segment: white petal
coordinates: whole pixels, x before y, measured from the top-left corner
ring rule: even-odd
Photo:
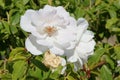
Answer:
[[[88,22],[83,18],[79,18],[77,22],[78,27],[77,34],[77,40],[78,42],[81,38],[81,37],[86,29],[87,29],[88,25]]]
[[[69,19],[70,24],[68,24],[72,27],[76,27],[77,25],[76,26],[77,20],[76,22],[75,18],[71,17]]]
[[[64,66],[66,65],[66,60],[63,58],[62,57],[61,65]]]
[[[84,32],[86,29],[86,27],[82,27],[78,26],[77,29],[77,41],[79,42],[81,38],[84,33]]]
[[[56,16],[57,11],[54,9],[56,8],[48,5],[47,5],[42,9],[40,9],[38,13],[39,15],[39,21],[37,24],[40,25],[39,22],[41,22],[43,22],[40,24],[44,25],[43,24],[47,26],[55,26],[56,22],[57,19],[58,21],[59,17],[60,16]],[[34,17],[33,16],[33,18],[34,18]],[[37,17],[36,16],[36,18],[37,18]]]
[[[73,55],[74,56],[71,56],[68,60],[69,62],[73,62],[72,63],[77,61],[79,59],[77,57]]]
[[[70,42],[70,46],[67,48],[65,48],[69,50],[75,48],[76,44],[76,41],[72,41],[74,42]]]
[[[76,49],[78,53],[80,52],[81,53],[85,53],[92,52],[94,49],[95,44],[96,44],[94,40],[92,40],[86,43],[87,42],[80,42]]]
[[[84,31],[86,32],[82,35],[81,40],[83,42],[87,42],[91,40],[94,36],[93,32],[86,30],[88,31]]]
[[[68,56],[68,61],[74,63],[72,62],[77,62],[77,61],[79,57],[78,53],[77,55],[76,52],[74,52],[69,58]],[[69,53],[68,52],[68,54],[69,54]]]
[[[64,26],[65,28],[68,22],[66,22],[66,20],[62,17],[61,17],[56,14],[55,15],[51,17],[53,18],[49,21],[51,21],[51,25],[54,26],[62,27],[63,28]]]
[[[79,18],[77,22],[77,25],[80,27],[86,28],[87,30],[88,25],[89,25],[87,21],[88,20],[86,20],[83,18]]]
[[[43,11],[51,11],[56,7],[53,7],[49,5],[45,5],[43,9],[45,10]]]
[[[41,34],[37,31],[33,31],[32,34],[33,35],[38,38],[40,39],[44,39],[47,35],[45,34]]]
[[[31,15],[34,14],[35,11],[33,10],[27,10],[23,16],[21,16],[20,25],[22,29],[28,32],[36,31],[36,28],[32,25],[31,20]]]
[[[78,71],[78,67],[79,65],[75,63],[74,64],[74,71],[78,72],[76,71]]]
[[[52,21],[53,23],[54,21],[54,17],[56,13],[56,11],[54,10],[51,11],[42,9],[42,10],[37,11],[30,17],[32,17],[32,21],[35,26],[40,27],[44,27],[44,25],[50,26]]]
[[[119,66],[120,68],[120,60],[117,60],[117,66]]]
[[[93,51],[86,53],[88,57],[89,57],[89,56],[94,54],[94,49]]]
[[[58,35],[56,37],[58,44],[62,44],[60,45],[64,47],[64,48],[68,48],[73,44],[70,44],[71,42],[76,40],[76,36],[73,29],[62,29],[64,30],[59,30]]]
[[[66,11],[62,6],[58,6],[57,8],[56,6],[57,14],[58,15],[61,17],[64,17],[65,18],[69,16],[69,13],[67,12]]]
[[[59,6],[60,7],[54,7],[47,5],[46,5],[42,11],[41,11],[44,17],[43,20],[44,18],[45,22],[49,23],[49,25],[54,26],[62,26],[60,27],[65,26],[68,24],[68,23],[70,19],[68,18],[70,17],[68,12],[66,12],[66,11],[63,7]],[[47,17],[46,18],[46,16],[47,16]],[[71,22],[72,24],[72,21]]]
[[[36,38],[34,36],[30,35],[26,40],[25,45],[27,50],[31,52],[31,54],[36,55],[44,54],[42,53],[48,50],[48,48],[47,47],[39,45],[36,43]]]
[[[65,65],[61,71],[61,74],[64,74],[67,67]]]
[[[76,26],[76,20],[72,17],[70,16],[68,12],[66,12],[66,10],[62,7],[60,6],[56,8],[57,12],[57,16],[58,15],[63,18],[64,18],[64,23],[61,24],[72,26]]]
[[[81,61],[82,58],[83,62],[83,63],[87,61],[89,55],[86,53],[78,52],[78,55]],[[81,64],[82,64],[82,63],[81,62]]]
[[[74,63],[74,70],[77,71],[82,68],[83,64],[83,61],[79,58],[78,57],[78,61]]]
[[[74,49],[70,49],[69,51],[68,49],[63,51],[66,51],[64,52],[66,57],[68,58],[66,59],[68,59],[73,56],[74,52]]]
[[[83,66],[84,62],[83,60],[82,62],[82,59],[80,57],[78,58],[79,66]]]
[[[44,40],[41,39],[36,41],[38,42],[37,43],[41,45],[49,47],[49,48],[53,46],[53,44],[52,43],[47,41],[43,39]]]
[[[50,48],[50,52],[57,55],[63,55],[64,54],[64,50],[56,47],[52,47],[54,48]]]
[[[33,45],[29,38],[27,38],[25,43],[27,50],[31,52],[31,54],[35,55],[39,55],[42,54],[42,51],[41,51],[36,48],[37,47]]]
[[[31,18],[32,24],[36,26],[36,28],[43,25],[44,24],[43,21],[43,17],[39,14],[43,14],[41,13],[40,13],[37,11],[32,14],[34,15],[31,15]]]

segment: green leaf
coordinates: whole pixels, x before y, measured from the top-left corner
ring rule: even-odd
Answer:
[[[97,5],[101,3],[101,0],[96,0],[95,3],[95,5]]]
[[[31,76],[40,80],[43,80],[42,72],[43,71],[38,68],[36,67],[32,70],[33,69],[29,70],[30,77]]]
[[[22,0],[24,5],[26,5],[29,1],[30,0]]]
[[[72,76],[68,75],[67,78],[67,80],[75,80]]]
[[[85,11],[82,9],[78,7],[75,11],[75,16],[77,19],[84,16],[85,15]]]
[[[66,79],[64,80],[76,80],[71,73],[70,71],[66,77],[65,76]]]
[[[55,79],[57,79],[60,75],[61,72],[63,68],[62,66],[58,66],[60,67],[56,68],[56,70],[50,74],[50,78]]]
[[[31,0],[30,3],[30,5],[33,5],[31,7],[34,9],[38,8],[37,7],[37,6],[33,0]]]
[[[8,31],[6,32],[10,34],[11,32],[10,33],[9,23],[5,21],[2,21],[3,25],[5,28],[5,30]]]
[[[27,69],[26,63],[23,59],[22,61],[16,61],[13,66],[12,79],[15,80],[22,78],[24,76]]]
[[[1,20],[0,23],[0,30],[4,28],[3,27]]]
[[[95,11],[105,10],[107,8],[107,4],[105,2],[101,2],[101,4],[98,4],[100,5],[95,7]]]
[[[43,79],[44,80],[50,80],[49,77],[50,73],[51,75],[51,70],[46,71],[48,72],[43,71],[43,77],[42,75]]]
[[[97,49],[93,55],[89,58],[88,63],[88,64],[90,67],[91,68],[96,64],[98,63],[102,55],[106,52],[106,48],[100,48],[98,49]]]
[[[100,76],[101,80],[113,80],[112,73],[111,72],[107,66],[103,65],[100,71]]]
[[[3,8],[5,8],[5,4],[4,0],[0,0],[0,6]]]
[[[120,60],[120,46],[116,46],[115,48],[114,46],[114,50],[116,55],[117,60]]]
[[[110,18],[112,19],[108,19],[106,24],[106,28],[109,29],[111,29],[111,26],[117,22],[119,20],[116,18]]]
[[[113,70],[115,65],[114,62],[110,57],[111,56],[104,55],[105,59],[106,62],[109,63],[110,66]]]
[[[109,15],[110,13],[111,18],[116,18],[117,16],[116,11],[112,9],[108,9]]]
[[[114,27],[111,29],[111,31],[116,32],[120,32],[120,28]]]
[[[25,48],[21,47],[15,47],[17,48],[13,49],[12,50],[10,53],[10,57],[17,55],[15,54],[23,53],[25,50]]]
[[[48,68],[40,61],[36,59],[31,59],[31,62],[37,67],[42,70],[46,72],[48,71]]]
[[[24,3],[20,0],[16,0],[15,2],[15,6],[20,9],[26,7],[22,4]]]
[[[20,47],[16,47],[18,48],[13,49],[11,52],[8,60],[11,61],[21,60],[25,60],[31,56],[31,55],[26,53],[24,48]]]
[[[0,74],[0,79],[3,80],[12,80],[12,77],[10,73],[5,73],[7,74]]]
[[[120,0],[115,0],[117,1],[113,1],[115,2],[113,3],[116,8],[117,6],[117,9],[120,9]]]
[[[20,15],[21,14],[17,13],[12,16],[11,17],[11,21],[12,25],[15,25],[19,23],[20,21]]]
[[[18,32],[18,30],[16,26],[10,26],[10,31],[11,29],[12,34],[14,34]]]
[[[87,7],[88,6],[90,5],[90,0],[84,0],[83,5]]]
[[[113,80],[120,80],[120,75],[118,76]]]

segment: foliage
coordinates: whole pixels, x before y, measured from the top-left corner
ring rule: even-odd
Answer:
[[[120,8],[120,0],[0,0],[0,79],[5,80],[120,80],[120,68],[117,64],[117,60],[120,60]],[[83,17],[87,19],[90,25],[89,24],[89,29],[93,31],[95,34],[95,39],[97,44],[96,46],[94,55],[90,56],[88,60],[88,63],[85,64],[83,69],[79,70],[78,72],[74,72],[73,69],[73,64],[67,64],[67,66],[66,73],[63,75],[59,74],[59,70],[62,68],[60,66],[57,71],[53,72],[43,65],[41,61],[44,57],[42,55],[38,56],[34,56],[27,52],[24,46],[24,44],[25,40],[28,35],[28,33],[24,32],[20,27],[20,23],[19,25],[21,15],[23,15],[26,10],[29,9],[33,9],[37,10],[41,8],[47,4],[54,6],[64,6],[64,7],[71,15],[77,19],[80,17]]]

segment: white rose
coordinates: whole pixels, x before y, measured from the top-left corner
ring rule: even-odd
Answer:
[[[66,54],[67,57],[69,62],[70,62],[74,63],[75,67],[75,69],[76,71],[81,68],[82,68],[83,64],[86,62],[87,62],[88,57],[93,54],[95,45],[96,44],[93,38],[94,36],[93,32],[92,32],[88,30],[87,31],[88,23],[85,19],[81,18],[79,18],[77,24],[78,22],[77,26],[78,24],[77,35],[77,43],[76,47],[72,50],[70,51],[68,50]]]
[[[76,20],[74,18],[70,17],[69,13],[62,7],[61,6],[57,7],[54,7],[47,5],[42,9],[38,10],[31,10],[31,9],[26,11],[25,13],[21,18],[20,24],[22,29],[26,31],[31,33],[29,37],[26,40],[25,45],[28,51],[35,55],[39,55],[48,50],[49,49],[51,53],[53,53],[59,55],[63,55],[64,53],[64,49],[70,49],[74,48],[75,44],[76,36],[75,31],[77,30],[73,27],[76,26]]]

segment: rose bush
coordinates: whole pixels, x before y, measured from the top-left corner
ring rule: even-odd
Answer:
[[[99,80],[120,80],[120,23],[120,0],[0,0],[0,80],[94,80],[98,79]],[[71,24],[75,25],[70,27],[77,27],[73,32],[73,34],[75,30],[75,42],[74,40],[70,42],[66,43],[69,39],[67,41],[67,37],[70,37],[71,34],[66,33],[65,38],[56,38],[62,40],[54,40],[56,41],[45,39],[49,37],[53,38],[53,34],[54,35],[58,36],[57,32],[61,31],[61,37],[67,31],[69,32],[67,28]],[[61,57],[66,60],[66,64],[62,66],[62,63],[58,57]],[[93,36],[96,43],[94,54],[92,52],[92,48],[94,45]],[[45,58],[46,49],[48,51],[50,48],[50,56],[48,53]],[[60,52],[54,54],[55,50],[57,52],[56,48],[57,50],[61,49],[62,55]],[[46,66],[48,65],[55,68],[55,70],[52,70]],[[38,44],[40,40],[44,40],[45,43],[41,44]],[[48,25],[44,26],[43,24],[53,24],[57,26],[50,26]],[[49,8],[45,6],[46,4],[50,4]],[[66,30],[63,34],[61,30]],[[52,52],[53,52],[52,57],[50,57]],[[71,20],[73,16],[75,19]],[[53,42],[51,47],[51,44],[47,44]],[[89,21],[89,27],[87,26]],[[40,23],[43,26],[39,26]],[[86,25],[86,27],[82,27],[82,26]],[[57,30],[59,25],[59,31]],[[82,70],[80,68],[83,66]],[[60,72],[63,73],[64,74],[60,74]],[[78,26],[81,24],[81,27]],[[23,21],[22,23],[21,25],[21,21]],[[61,25],[63,26],[61,29]],[[63,42],[66,44],[65,46]],[[57,6],[59,7],[52,7]],[[60,17],[63,16],[63,18]],[[24,45],[27,44],[27,46]],[[54,24],[53,22],[54,19]],[[55,22],[60,22],[58,23]],[[45,8],[46,7],[46,11]]]

